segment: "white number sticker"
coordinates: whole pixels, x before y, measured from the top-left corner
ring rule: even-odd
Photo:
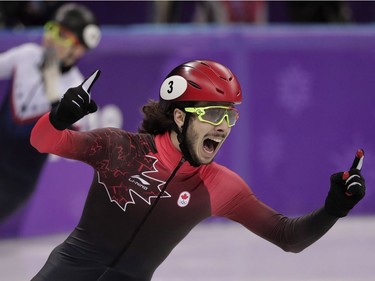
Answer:
[[[165,80],[164,81],[160,89],[160,95],[162,99],[167,100],[173,100],[178,98],[179,97],[186,91],[187,87],[187,83],[186,79],[181,76],[177,75],[176,75],[169,77]]]

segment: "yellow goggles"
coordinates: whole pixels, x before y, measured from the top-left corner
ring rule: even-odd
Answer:
[[[239,117],[239,113],[237,109],[233,107],[227,106],[208,106],[204,107],[188,107],[184,108],[185,112],[194,113],[198,115],[198,119],[202,122],[208,123],[215,126],[219,125],[226,119],[228,127],[234,126]]]
[[[66,47],[70,47],[74,45],[80,44],[80,43],[76,36],[71,32],[58,24],[54,22],[50,21],[51,22],[47,22],[44,26],[44,29],[47,35],[52,37],[54,41]]]

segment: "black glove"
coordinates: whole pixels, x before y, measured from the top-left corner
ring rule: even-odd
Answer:
[[[95,102],[91,99],[90,91],[92,86],[99,76],[100,74],[100,70],[96,70],[90,77],[83,81],[83,82],[80,86],[68,89],[58,104],[54,106],[50,113],[49,118],[51,123],[55,128],[59,130],[63,130],[69,127],[76,122],[88,114],[97,111],[97,106]]]
[[[361,148],[356,152],[356,156],[350,169],[348,172],[344,172],[333,174],[331,177],[331,186],[327,197],[325,203],[325,210],[331,215],[338,217],[342,217],[346,216],[351,209],[365,196],[366,187],[365,186],[365,181],[360,172],[363,164],[364,156],[364,152]]]

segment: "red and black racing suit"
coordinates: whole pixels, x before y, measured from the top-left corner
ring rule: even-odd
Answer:
[[[155,270],[170,253],[175,246],[201,221],[211,216],[221,216],[240,223],[252,232],[288,251],[298,252],[319,239],[338,220],[327,214],[323,208],[303,217],[292,219],[278,213],[257,199],[246,183],[235,173],[217,163],[213,163],[195,168],[184,162],[159,198],[157,205],[147,214],[173,171],[181,160],[182,154],[174,147],[168,134],[154,136],[146,134],[133,134],[117,128],[105,128],[82,132],[68,130],[58,131],[50,124],[47,113],[39,121],[34,128],[31,137],[31,143],[41,152],[56,154],[67,158],[80,160],[92,166],[95,173],[79,224],[64,242],[54,249],[43,268],[32,280],[37,281],[76,281],[116,281],[143,281],[150,280]]]

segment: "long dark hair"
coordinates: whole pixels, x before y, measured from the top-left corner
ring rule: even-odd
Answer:
[[[174,117],[169,115],[171,114],[167,114],[157,101],[150,99],[147,104],[144,105],[141,110],[143,114],[143,120],[139,128],[138,127],[138,132],[143,133],[148,133],[154,135],[162,134],[173,129],[175,123],[172,117]]]
[[[146,133],[154,135],[162,134],[168,131],[178,130],[176,123],[174,122],[173,113],[175,108],[183,109],[185,107],[190,106],[194,106],[197,102],[170,102],[167,104],[161,104],[160,102],[150,99],[147,104],[144,105],[141,110],[143,114],[143,119],[141,124],[137,131],[140,133]]]

